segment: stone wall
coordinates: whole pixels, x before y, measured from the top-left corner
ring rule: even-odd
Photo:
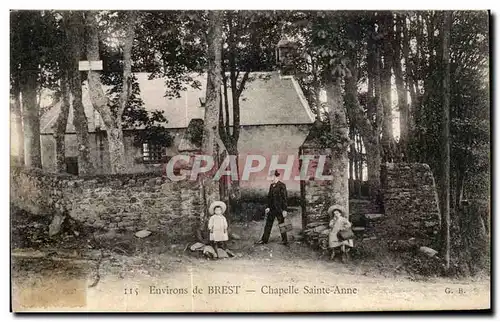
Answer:
[[[268,178],[271,155],[280,154],[280,163],[284,164],[288,155],[297,156],[299,148],[303,142],[309,130],[309,125],[259,125],[257,126],[242,126],[238,143],[239,159],[239,170],[243,169],[247,155],[264,155],[267,161],[265,169],[258,173],[252,173],[249,179],[240,183],[242,195],[262,197],[266,196],[268,191],[270,182]],[[125,161],[128,173],[161,172],[161,163],[145,163],[141,161],[142,151],[140,147],[134,146],[134,131],[124,130]],[[110,163],[108,142],[105,133],[97,134],[93,132],[89,134],[90,157],[97,174],[110,174]],[[52,134],[41,134],[41,148],[43,171],[55,172],[55,140]],[[168,129],[173,139],[172,145],[166,149],[166,155],[171,156],[179,154],[178,146],[186,129]],[[66,134],[65,144],[66,148],[66,157],[78,157],[76,134]],[[300,189],[298,180],[285,180],[289,194],[298,197]],[[298,161],[293,166],[294,173],[298,172]],[[102,141],[102,150],[100,147]]]
[[[303,229],[306,229],[311,223],[324,222],[328,223],[329,219],[328,215],[326,211],[330,204],[329,196],[331,195],[331,182],[326,180],[316,180],[316,171],[318,164],[320,155],[330,155],[331,151],[328,149],[323,149],[308,147],[303,147],[301,150],[301,155],[309,155],[314,156],[314,160],[310,161],[307,171],[306,180],[301,181],[301,185],[302,209],[303,217],[302,219]],[[329,159],[325,163],[325,172],[328,172],[329,166]]]
[[[438,236],[440,223],[437,193],[434,178],[429,166],[427,164],[409,163],[388,163],[381,166],[381,178],[383,198],[385,213],[385,218],[381,224],[380,230],[384,230],[393,240],[407,240],[414,239],[431,241]]]
[[[130,130],[124,130],[124,140],[126,168],[128,173],[161,172],[162,163],[146,163],[142,161],[142,148],[134,145],[135,133]],[[90,158],[95,170],[95,174],[109,174],[111,170],[110,166],[109,147],[105,132],[90,132],[89,137]],[[53,134],[44,134],[40,135],[41,143],[42,165],[45,172],[54,172],[56,169],[56,161],[55,140]],[[65,157],[78,157],[77,141],[76,134],[70,133],[65,136]],[[166,148],[166,155],[171,156],[178,154],[177,147],[185,129],[170,129],[169,131],[173,139],[173,143],[170,147]]]
[[[176,240],[188,238],[194,236],[194,230],[202,212],[201,194],[198,183],[189,181],[171,182],[162,177],[158,177],[153,174],[138,174],[97,176],[81,178],[69,175],[59,175],[44,173],[40,171],[29,171],[18,169],[11,169],[11,202],[18,207],[31,213],[50,216],[57,212],[66,210],[70,216],[86,225],[102,229],[119,229],[133,231],[144,229],[164,234],[168,240]]]

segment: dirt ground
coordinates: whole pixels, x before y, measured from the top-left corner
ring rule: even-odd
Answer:
[[[290,215],[294,228],[289,247],[278,244],[280,237],[276,222],[268,245],[253,245],[262,232],[263,222],[234,223],[231,230],[242,238],[230,241],[228,247],[238,255],[234,258],[219,260],[207,260],[199,253],[190,251],[187,244],[165,244],[159,234],[142,239],[135,238],[132,233],[103,233],[92,239],[89,232],[82,231],[76,235],[68,234],[52,241],[43,239],[44,235],[32,227],[33,221],[14,221],[12,239],[12,306],[15,311],[180,311],[184,312],[251,311],[326,311],[393,310],[416,309],[425,310],[448,309],[482,309],[490,307],[490,278],[485,274],[465,279],[420,276],[408,271],[398,257],[381,250],[380,241],[370,240],[359,244],[348,264],[329,260],[327,255],[312,250],[299,239],[300,215],[297,211]],[[287,292],[292,294],[273,294]]]

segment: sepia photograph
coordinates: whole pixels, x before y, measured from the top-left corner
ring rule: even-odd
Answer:
[[[491,110],[491,13],[487,10],[9,10],[10,114],[10,312],[35,312],[229,312],[238,313],[450,311],[491,312]]]

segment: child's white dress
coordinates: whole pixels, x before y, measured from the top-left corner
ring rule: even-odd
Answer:
[[[227,230],[228,226],[225,216],[215,214],[211,216],[209,220],[208,227],[210,231],[210,241],[227,241],[228,239],[228,234]]]
[[[332,248],[338,247],[344,245],[351,247],[353,247],[353,241],[352,239],[341,241],[339,241],[338,236],[338,232],[345,229],[349,228],[352,226],[348,219],[344,217],[340,216],[338,220],[332,219],[329,224],[329,226],[331,230],[329,234],[329,247]]]

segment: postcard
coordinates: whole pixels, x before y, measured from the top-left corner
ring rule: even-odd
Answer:
[[[488,11],[375,11],[229,10],[207,11],[157,10],[10,10],[10,154],[11,312],[343,312],[491,310],[490,103],[490,17]]]

